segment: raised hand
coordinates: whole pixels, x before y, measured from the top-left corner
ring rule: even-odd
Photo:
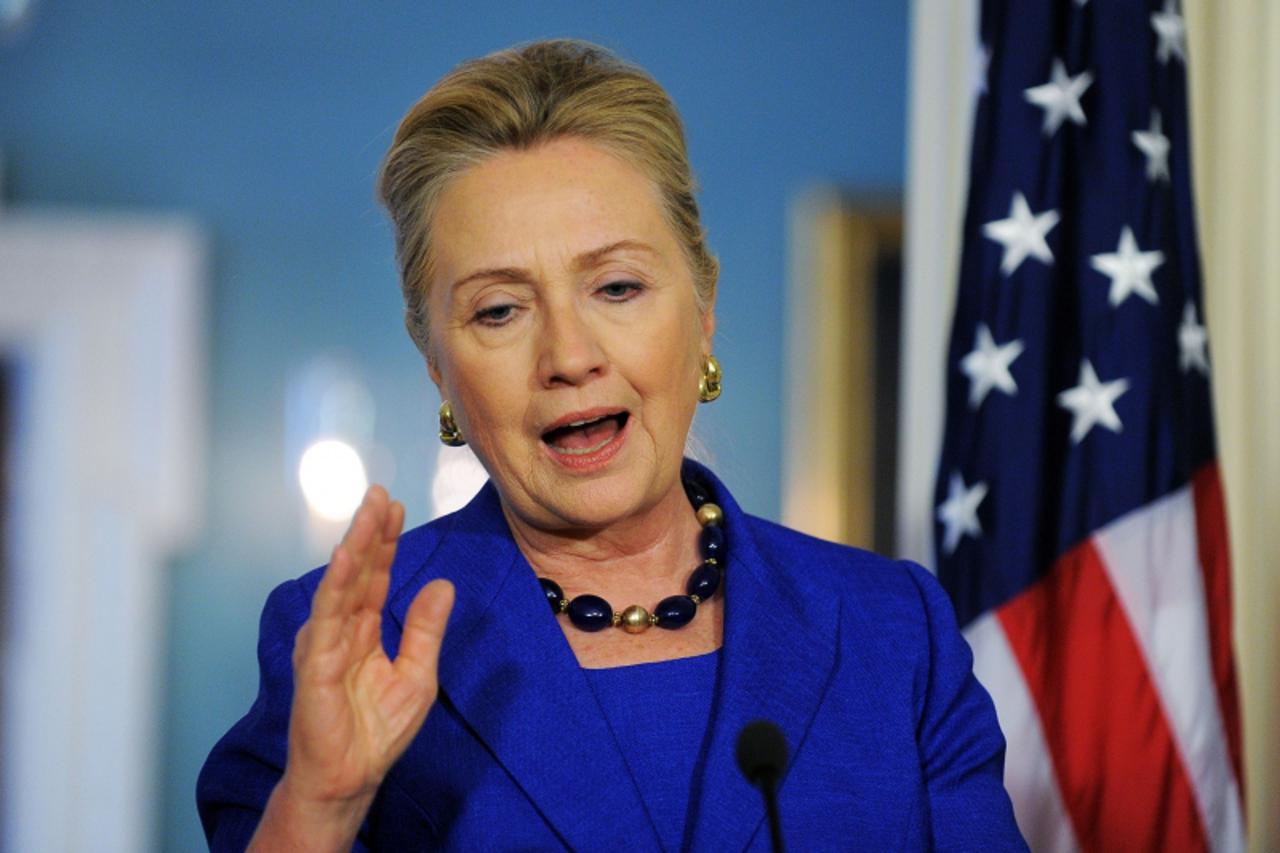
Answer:
[[[454,593],[450,582],[438,579],[422,588],[409,608],[396,660],[387,658],[381,643],[381,615],[390,582],[390,567],[404,519],[404,507],[379,486],[371,486],[343,541],[337,547],[314,596],[310,617],[297,634],[293,656],[294,686],[286,770],[269,803],[251,849],[344,849],[349,847],[385,774],[419,729],[437,695],[437,660]]]

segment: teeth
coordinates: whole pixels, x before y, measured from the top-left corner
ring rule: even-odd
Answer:
[[[561,428],[575,428],[598,422],[610,416],[602,416],[600,417],[577,421],[566,424]]]
[[[555,452],[562,455],[586,455],[598,451],[610,442],[614,438],[612,436],[592,447],[572,449],[559,447],[555,445],[547,445]]]

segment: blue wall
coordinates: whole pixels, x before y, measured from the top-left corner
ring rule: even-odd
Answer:
[[[296,489],[285,471],[283,413],[286,378],[318,354],[343,357],[367,378],[379,409],[376,438],[393,453],[398,471],[393,490],[407,503],[411,524],[427,512],[426,486],[434,465],[434,393],[402,326],[388,227],[373,200],[373,177],[397,120],[426,87],[456,62],[518,41],[565,35],[600,41],[648,68],[671,92],[685,117],[712,245],[723,261],[717,349],[727,374],[725,397],[700,413],[698,428],[743,504],[766,517],[778,515],[786,203],[803,187],[824,181],[863,190],[898,191],[903,181],[907,5],[900,0],[830,3],[642,3],[440,4],[322,0],[293,4],[36,0],[31,27],[0,41],[0,146],[8,164],[7,194],[14,205],[183,212],[206,227],[212,239],[210,424],[208,516],[204,537],[171,570],[161,799],[164,849],[197,850],[202,842],[191,801],[195,774],[212,741],[248,706],[257,684],[253,649],[258,608],[271,585],[304,569]]]

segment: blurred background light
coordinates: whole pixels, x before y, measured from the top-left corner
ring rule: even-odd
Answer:
[[[31,0],[0,0],[0,28],[14,28],[21,24],[29,17],[31,10]]]
[[[365,466],[359,454],[351,445],[337,439],[325,439],[313,443],[303,452],[298,468],[299,482],[308,507],[314,513],[327,521],[344,522],[350,518],[360,503],[368,484]]]
[[[436,518],[462,508],[471,500],[488,479],[488,474],[469,447],[455,447],[441,446],[438,451],[435,474],[432,481],[431,492],[432,517]]]

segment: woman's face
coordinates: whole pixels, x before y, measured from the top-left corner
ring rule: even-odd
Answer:
[[[711,307],[698,311],[689,263],[662,213],[658,189],[639,170],[588,142],[566,137],[526,151],[505,151],[458,176],[444,190],[433,219],[433,273],[429,286],[432,378],[451,404],[464,436],[495,481],[508,508],[522,520],[543,529],[596,528],[637,516],[677,490],[684,444],[696,406],[702,355],[709,352],[714,323]]]

